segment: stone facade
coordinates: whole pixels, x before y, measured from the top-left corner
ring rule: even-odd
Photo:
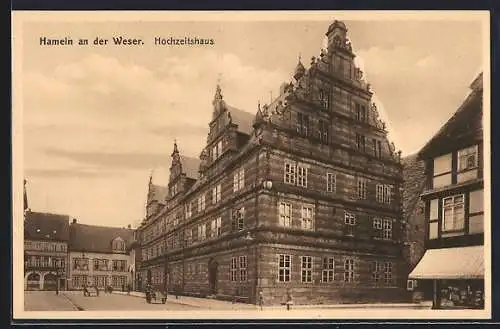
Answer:
[[[313,58],[308,69],[299,61],[294,73],[292,82],[283,84],[280,95],[269,104],[259,106],[254,116],[225,104],[219,85],[213,101],[213,114],[206,145],[203,149],[195,173],[192,168],[194,161],[182,156],[175,142],[167,194],[162,201],[148,196],[148,215],[137,231],[141,247],[141,277],[158,288],[186,294],[236,299],[255,303],[257,294],[262,291],[266,304],[281,304],[290,294],[296,303],[402,301],[408,297],[405,290],[407,269],[403,256],[404,227],[402,223],[401,190],[403,181],[400,154],[388,140],[385,125],[378,117],[377,108],[371,101],[372,92],[353,62],[355,56],[346,35],[347,29],[342,22],[335,21],[328,29],[328,49],[322,50],[319,58]]]

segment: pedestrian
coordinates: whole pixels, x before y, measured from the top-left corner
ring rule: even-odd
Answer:
[[[127,295],[130,295],[131,290],[131,286],[129,283],[127,286]]]
[[[122,292],[125,292],[125,284],[122,284],[121,288],[122,286]]]
[[[287,292],[287,300],[286,302],[287,310],[290,310],[291,305],[293,305],[293,301],[291,291],[288,287]]]
[[[263,307],[263,293],[261,289],[259,292],[259,302],[260,308],[262,311]]]

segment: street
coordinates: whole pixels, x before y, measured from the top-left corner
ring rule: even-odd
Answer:
[[[78,310],[74,304],[65,296],[61,292],[58,296],[54,291],[25,291],[24,296],[24,307],[26,311],[74,311]]]
[[[173,296],[169,296],[166,304],[148,304],[139,292],[129,295],[122,293],[102,294],[98,297],[85,297],[81,291],[64,291],[57,295],[52,291],[27,291],[25,295],[25,311],[102,311],[106,310],[113,311],[150,311],[171,312],[193,311],[194,316],[200,312],[211,311],[217,312],[236,311],[241,314],[252,314],[258,317],[275,316],[292,316],[306,315],[314,317],[332,316],[347,311],[371,311],[375,313],[382,311],[407,311],[429,310],[429,305],[407,304],[347,305],[296,305],[288,312],[284,306],[267,306],[261,310],[254,305],[207,299],[181,296],[178,300]]]

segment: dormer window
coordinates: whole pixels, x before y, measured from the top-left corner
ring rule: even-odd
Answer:
[[[113,251],[125,251],[125,244],[124,240],[120,237],[118,237],[112,241],[112,247]]]

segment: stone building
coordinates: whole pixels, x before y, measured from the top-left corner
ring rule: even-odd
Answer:
[[[207,140],[201,152],[199,161],[182,156],[178,144],[174,145],[168,192],[165,198],[148,204],[148,214],[138,231],[142,252],[141,271],[144,278],[155,286],[184,294],[254,302],[261,290],[266,304],[281,304],[291,295],[296,304],[321,303],[399,301],[408,298],[406,291],[407,267],[403,255],[403,236],[401,193],[403,179],[400,153],[387,138],[387,132],[372,101],[372,92],[360,69],[354,66],[354,56],[345,24],[336,20],[327,29],[328,47],[312,59],[308,69],[299,60],[291,82],[283,84],[279,95],[269,104],[259,105],[255,116],[224,103],[221,87],[217,86]]]
[[[402,158],[404,179],[403,190],[403,219],[406,226],[405,235],[405,246],[404,251],[408,273],[412,271],[425,253],[425,235],[426,231],[425,220],[425,204],[420,196],[426,188],[425,163],[418,158],[418,154],[413,154]],[[432,298],[432,294],[429,294],[429,289],[425,289],[425,283],[419,290],[418,298],[427,300]],[[406,288],[410,291],[414,291],[418,282],[414,280],[408,280]]]
[[[132,275],[131,266],[134,262],[133,256],[130,252],[133,241],[134,230],[130,226],[126,228],[109,227],[93,225],[79,224],[75,218],[69,228],[69,257],[68,261],[69,275],[69,289],[81,289],[83,284],[90,286],[96,285],[102,289],[109,286],[120,290],[128,285],[132,285]]]
[[[469,95],[450,119],[423,148],[419,153],[419,157],[425,164],[426,183],[425,188],[420,197],[425,205],[425,223],[426,227],[425,254],[410,274],[410,278],[431,287],[433,294],[433,304],[435,308],[484,308],[484,202],[483,191],[484,187],[483,174],[483,77],[481,73],[472,83]]]
[[[33,212],[27,209],[25,213],[24,228],[24,284],[25,290],[54,290],[58,289],[63,290],[67,287],[66,283],[68,246],[69,236],[69,217],[65,215],[37,212]]]

